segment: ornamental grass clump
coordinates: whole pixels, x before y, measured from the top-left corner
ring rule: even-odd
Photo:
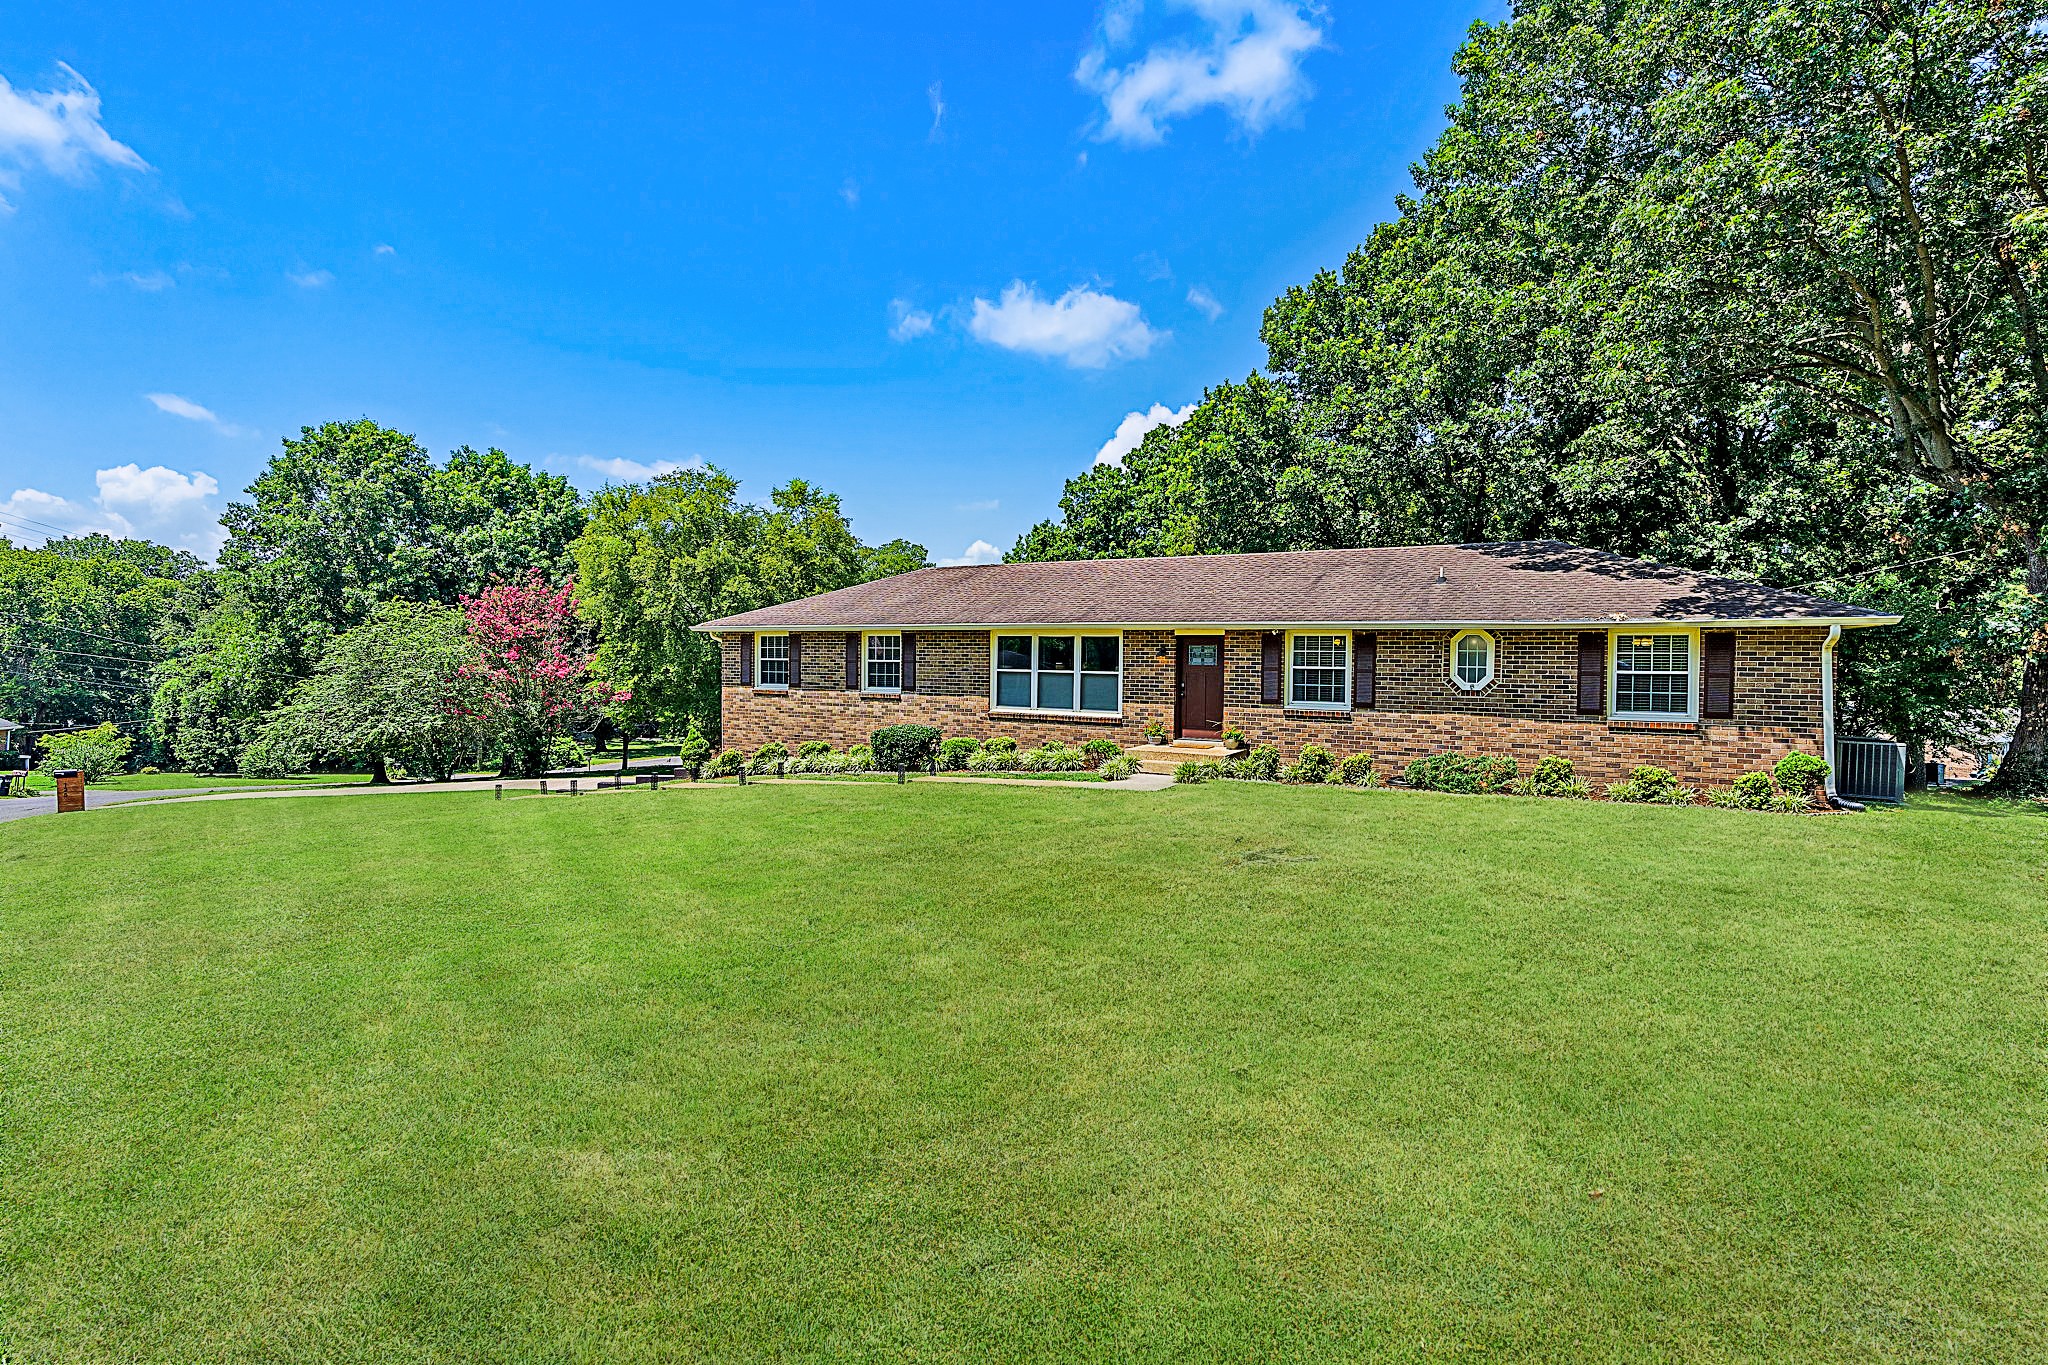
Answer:
[[[876,757],[870,745],[856,744],[849,747],[841,757],[841,771],[853,773],[867,772],[876,769]]]
[[[1103,781],[1118,781],[1127,779],[1138,770],[1136,761],[1121,754],[1104,761],[1097,770]]]
[[[1507,756],[1467,755],[1454,750],[1414,759],[1403,771],[1403,781],[1413,789],[1468,794],[1498,794],[1506,791],[1519,774],[1517,760]]]
[[[1592,795],[1591,784],[1574,776],[1574,766],[1571,760],[1555,755],[1541,758],[1529,774],[1508,784],[1508,790],[1519,795],[1569,799],[1590,799]]]
[[[1699,794],[1696,790],[1681,785],[1671,771],[1652,765],[1639,765],[1632,769],[1629,780],[1607,785],[1606,796],[1611,801],[1644,804],[1683,805],[1695,804]]]
[[[1210,767],[1218,769],[1214,775],[1235,780],[1258,781],[1276,781],[1280,779],[1282,766],[1278,747],[1268,744],[1251,749],[1240,758],[1220,764],[1209,763]]]
[[[1211,761],[1199,760],[1191,760],[1179,764],[1174,770],[1173,781],[1178,784],[1196,784],[1208,781],[1221,775],[1221,765]]]
[[[1337,764],[1336,756],[1326,747],[1309,743],[1303,747],[1295,762],[1286,766],[1281,775],[1283,780],[1290,782],[1320,784],[1328,781]]]
[[[980,740],[970,737],[953,737],[944,740],[939,746],[938,755],[939,768],[943,771],[962,771],[969,769],[970,761],[982,752],[983,746]]]
[[[1035,750],[1023,751],[1016,755],[1014,766],[1021,771],[1063,772],[1084,771],[1092,765],[1085,753],[1053,740]]]

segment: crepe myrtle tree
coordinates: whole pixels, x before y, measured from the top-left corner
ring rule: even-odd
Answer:
[[[546,772],[550,744],[567,730],[571,717],[594,709],[630,705],[631,691],[587,681],[593,654],[579,625],[573,580],[551,587],[537,570],[521,581],[496,585],[461,601],[466,627],[478,656],[463,669],[473,714],[502,743],[504,775],[530,777]]]

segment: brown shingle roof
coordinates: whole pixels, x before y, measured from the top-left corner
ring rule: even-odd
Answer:
[[[1030,625],[1484,625],[1739,621],[1876,625],[1898,618],[1805,595],[1549,541],[983,565],[928,568],[702,624],[704,631]]]

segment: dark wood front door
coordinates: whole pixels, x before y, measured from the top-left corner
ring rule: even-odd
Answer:
[[[1223,637],[1183,636],[1178,638],[1178,735],[1197,738],[1217,738],[1221,736],[1223,719]]]

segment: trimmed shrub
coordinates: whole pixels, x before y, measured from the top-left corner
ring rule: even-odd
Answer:
[[[1608,799],[1619,802],[1650,804],[1683,805],[1693,804],[1699,798],[1696,790],[1682,786],[1670,771],[1653,765],[1639,765],[1632,769],[1630,778],[1624,782],[1609,784],[1605,791]]]
[[[685,767],[702,764],[710,755],[711,747],[698,723],[692,719],[688,725],[685,736],[678,744],[678,762]]]
[[[1103,762],[1097,770],[1104,781],[1114,781],[1125,780],[1138,770],[1137,761],[1120,754]]]
[[[1281,762],[1279,752],[1275,746],[1268,744],[1255,747],[1229,765],[1232,770],[1230,776],[1243,780],[1275,781],[1279,779],[1281,772]]]
[[[820,741],[809,741],[799,744],[795,756],[800,759],[815,759],[825,757],[833,753],[832,747],[828,742]]]
[[[758,748],[753,755],[750,764],[750,771],[757,773],[772,773],[778,763],[786,764],[790,757],[790,752],[786,745],[776,741],[769,741]]]
[[[1408,764],[1403,773],[1403,781],[1414,789],[1471,794],[1495,794],[1505,791],[1520,773],[1516,759],[1504,756],[1466,755],[1454,750],[1418,758]]]
[[[1229,749],[1240,749],[1246,746],[1248,737],[1242,730],[1235,727],[1229,727],[1224,730],[1221,737],[1224,744]]]
[[[1570,760],[1554,755],[1541,758],[1528,775],[1508,784],[1508,789],[1518,795],[1570,799],[1590,799],[1592,793],[1590,784],[1574,776],[1574,766]]]
[[[1808,798],[1822,786],[1829,772],[1828,764],[1818,757],[1797,751],[1788,753],[1779,760],[1772,770],[1778,784],[1786,793]]]
[[[875,757],[871,747],[863,744],[850,745],[841,757],[840,771],[856,773],[873,770],[876,766]]]
[[[982,752],[983,746],[980,740],[969,737],[953,737],[943,740],[938,749],[939,768],[945,771],[960,771],[968,768],[970,760]]]
[[[884,771],[921,770],[928,767],[937,754],[943,737],[936,727],[917,724],[904,724],[880,728],[870,737],[875,766]]]
[[[738,774],[747,767],[747,757],[742,751],[735,749],[728,749],[721,752],[712,760],[709,770],[713,776],[729,776]]]
[[[159,775],[162,770],[154,765],[146,765],[138,770],[139,775]]]
[[[1098,764],[1121,755],[1121,748],[1112,740],[1098,737],[1087,741],[1081,747],[1081,752]]]
[[[1015,753],[1018,747],[1018,743],[1014,738],[1006,736],[994,736],[982,743],[982,753],[999,755]]]
[[[1296,761],[1286,767],[1282,775],[1285,780],[1292,782],[1321,784],[1327,781],[1336,766],[1336,757],[1328,748],[1314,744],[1308,744],[1303,747]]]
[[[1381,783],[1372,758],[1368,755],[1359,754],[1345,757],[1337,763],[1329,778],[1332,783],[1365,787],[1377,787]]]
[[[1173,782],[1183,784],[1195,784],[1208,781],[1219,775],[1219,764],[1209,761],[1191,760],[1178,765],[1173,774]]]

